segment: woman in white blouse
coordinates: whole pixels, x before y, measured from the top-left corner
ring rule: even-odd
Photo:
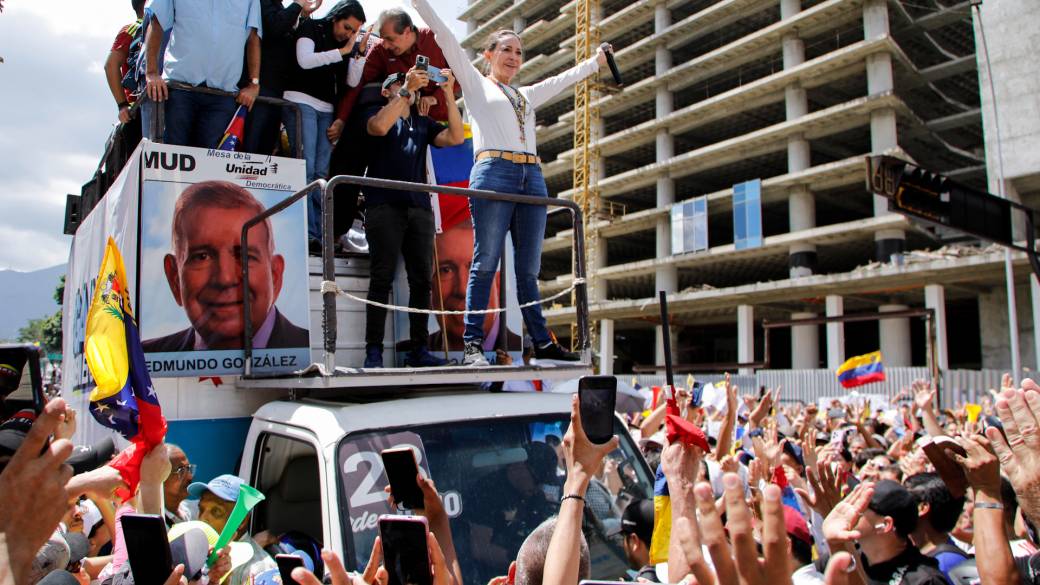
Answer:
[[[601,48],[597,55],[564,72],[535,84],[517,88],[510,84],[524,61],[520,37],[515,31],[501,30],[490,35],[483,54],[488,66],[483,74],[474,67],[446,24],[441,20],[426,0],[413,0],[414,7],[436,35],[436,40],[461,87],[472,125],[475,162],[470,175],[470,188],[507,193],[548,197],[537,154],[535,131],[535,109],[563,90],[596,73],[606,62],[606,55]],[[470,205],[474,231],[474,249],[467,291],[466,310],[480,311],[487,308],[491,285],[499,264],[507,231],[511,233],[514,247],[517,294],[520,305],[540,299],[537,280],[546,222],[547,207],[471,198]],[[525,325],[534,345],[536,359],[578,360],[577,354],[565,350],[553,341],[538,304],[522,310]],[[488,366],[484,346],[484,314],[467,314],[465,318],[465,342],[464,365]]]
[[[291,77],[283,98],[298,105],[301,117],[302,136],[296,136],[295,108],[285,107],[283,115],[290,143],[294,150],[298,140],[302,141],[308,182],[327,177],[332,146],[325,133],[334,120],[334,105],[338,100],[339,88],[344,84],[354,87],[359,82],[364,66],[368,35],[360,31],[365,19],[365,12],[358,0],[340,0],[324,18],[306,20],[299,26],[296,48],[297,66]],[[312,242],[321,240],[321,212],[320,193],[314,190],[309,197],[308,234]],[[359,50],[355,50],[355,41],[361,33]]]

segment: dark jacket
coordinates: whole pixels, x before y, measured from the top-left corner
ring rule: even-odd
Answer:
[[[282,0],[260,0],[262,24],[260,78],[261,87],[279,94],[287,89],[290,73],[295,66],[295,30],[300,19],[302,7],[295,2],[283,7]],[[245,67],[240,85],[245,87],[251,80]]]
[[[309,347],[310,341],[308,331],[295,325],[276,309],[274,325],[266,347],[257,349],[305,348]],[[194,351],[195,330],[192,326],[167,336],[142,341],[143,350],[147,353],[158,352],[173,352]]]
[[[294,40],[292,71],[286,90],[300,92],[330,104],[336,104],[341,87],[345,87],[350,58],[345,56],[341,62],[308,69],[301,68],[296,57]],[[320,53],[341,48],[344,43],[337,42],[333,34],[333,21],[325,19],[306,20],[298,29],[296,38],[310,38],[314,43],[314,53]]]
[[[887,561],[872,565],[861,555],[864,570],[871,584],[890,584],[897,583],[903,585],[948,585],[948,581],[938,567],[938,561],[922,554],[916,547],[908,543],[906,549],[897,556]]]

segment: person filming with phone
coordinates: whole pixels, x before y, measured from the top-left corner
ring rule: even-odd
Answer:
[[[432,284],[435,223],[428,193],[368,187],[366,191],[366,231],[370,249],[370,281],[368,299],[380,303],[388,303],[399,257],[403,257],[407,274],[409,307],[422,310],[430,309]],[[419,111],[416,105],[420,89],[429,85],[431,80],[426,70],[414,67],[405,74],[392,74],[384,81],[382,93],[389,103],[368,115],[366,126],[368,147],[373,155],[368,170],[368,177],[425,183],[428,147],[454,146],[464,142],[464,130],[460,113],[453,99],[447,99],[449,124],[446,128]],[[409,316],[411,348],[405,363],[408,367],[433,367],[446,365],[447,361],[428,352],[428,315],[413,312]],[[365,368],[381,368],[387,310],[370,304],[366,308],[366,349]],[[444,95],[450,94],[454,81],[453,73],[445,68],[438,84]]]
[[[413,5],[434,32],[448,64],[459,80],[473,127],[475,162],[470,175],[469,188],[548,198],[548,194],[538,158],[535,134],[536,108],[572,85],[595,74],[606,64],[610,45],[601,46],[595,56],[568,70],[533,85],[514,87],[512,83],[523,62],[523,48],[518,32],[500,29],[489,37],[482,54],[488,65],[483,73],[477,70],[449,28],[436,13],[427,0],[413,0]],[[501,259],[506,232],[511,233],[515,250],[516,287],[520,305],[539,301],[538,280],[547,213],[547,207],[473,198],[470,202],[475,237],[474,250],[467,291],[467,311],[486,310],[493,280]],[[578,361],[579,356],[558,346],[549,332],[539,304],[522,309],[523,320],[535,346],[535,357],[540,360]],[[484,314],[479,312],[466,315],[464,365],[489,366],[482,347]]]

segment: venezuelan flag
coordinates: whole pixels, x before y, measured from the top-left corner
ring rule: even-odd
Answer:
[[[671,527],[671,510],[670,495],[663,469],[660,464],[655,474],[654,497],[654,524],[649,552],[651,564],[667,562]]]
[[[470,124],[464,124],[464,131],[465,141],[460,145],[448,147],[430,149],[436,184],[440,185],[465,188],[469,186],[469,179],[474,160],[472,132]],[[469,216],[468,199],[457,195],[439,193],[438,198],[442,226],[446,229]]]
[[[244,128],[247,114],[247,110],[244,105],[240,105],[217,146],[217,150],[230,151],[237,151],[239,146],[244,140]]]
[[[850,358],[839,367],[836,373],[839,381],[843,387],[848,388],[856,387],[870,383],[881,381],[885,381],[886,378],[882,361],[882,356],[880,350],[867,354]]]
[[[124,501],[135,493],[140,477],[140,465],[144,455],[164,439],[167,426],[146,366],[136,321],[132,311],[123,260],[115,242],[109,237],[87,318],[84,350],[88,366],[96,384],[90,396],[90,412],[99,423],[118,432],[132,443],[108,464],[120,472],[130,490],[117,492]]]

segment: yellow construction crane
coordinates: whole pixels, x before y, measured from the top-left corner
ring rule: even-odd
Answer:
[[[592,133],[600,118],[599,109],[594,103],[597,82],[590,78],[576,84],[574,103],[573,182],[575,201],[581,208],[585,236],[587,297],[591,306],[595,301],[595,274],[599,235],[591,226],[599,206],[599,194],[596,183],[598,154],[592,144]],[[575,62],[580,63],[594,55],[599,45],[599,24],[592,22],[593,17],[599,18],[600,0],[577,0],[575,16]],[[598,332],[594,321],[590,321],[590,343],[595,347]],[[577,350],[577,325],[572,323],[571,332],[572,350]]]

